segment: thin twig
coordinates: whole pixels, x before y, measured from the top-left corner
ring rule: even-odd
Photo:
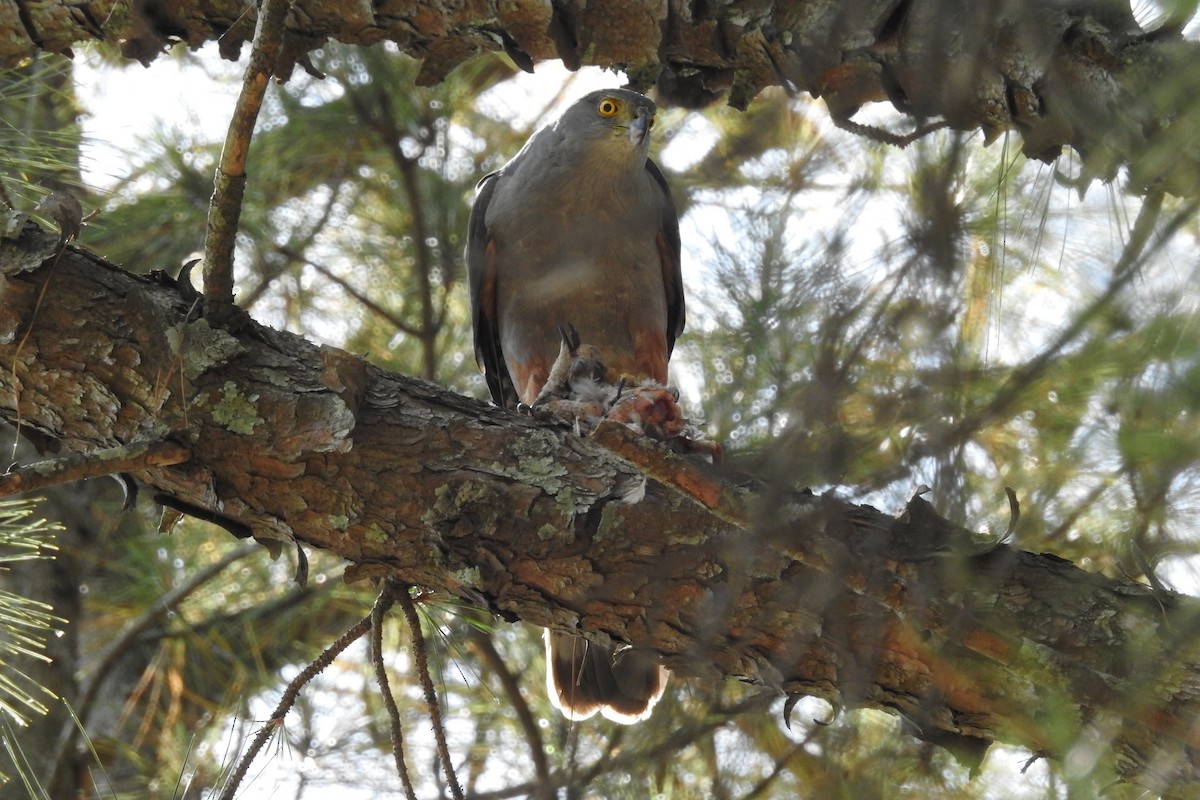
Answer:
[[[140,442],[39,462],[11,470],[0,476],[0,498],[23,492],[37,491],[55,485],[124,472],[138,472],[153,468],[178,464],[188,460],[191,454],[186,448],[172,442]]]
[[[783,755],[776,759],[775,765],[771,772],[764,776],[749,792],[742,796],[739,800],[752,800],[759,797],[766,796],[771,789],[774,782],[783,774],[788,771],[789,764],[794,757],[806,755],[804,743],[796,743]]]
[[[395,602],[395,592],[390,581],[385,583],[370,614],[371,626],[370,644],[371,658],[379,690],[389,717],[392,751],[396,764],[396,768],[408,800],[416,800],[415,792],[406,764],[404,752],[403,732],[398,708],[388,682],[387,673],[382,654],[382,624],[384,615]]]
[[[463,800],[464,796],[460,786],[451,760],[439,704],[429,670],[426,647],[415,605],[406,587],[395,585],[394,593],[412,633],[416,672],[421,682],[439,753],[452,795],[457,800]]]
[[[222,790],[219,800],[232,800],[255,757],[281,724],[284,717],[295,703],[301,689],[327,667],[352,643],[367,633],[371,626],[372,617],[368,615],[356,623],[332,644],[315,660],[290,682],[272,714],[255,736]]]
[[[902,150],[917,140],[935,132],[949,127],[949,123],[945,121],[937,121],[920,126],[908,134],[899,134],[874,126],[868,125],[854,121],[847,116],[831,113],[830,118],[838,128],[874,141],[894,146]]]
[[[1000,542],[1008,542],[1011,538],[1015,530],[1020,518],[1020,504],[1015,491],[1010,487],[1005,486],[1005,492],[1009,502],[1010,515],[1010,519],[1008,527]]]
[[[420,334],[417,329],[409,325],[397,314],[385,308],[380,304],[371,299],[365,291],[356,288],[346,279],[337,275],[325,266],[303,256],[288,248],[280,247],[276,250],[287,256],[298,260],[315,270],[324,277],[337,285],[357,302],[387,323],[407,335],[416,337]]]
[[[268,83],[275,66],[284,35],[284,20],[291,6],[291,0],[264,0],[260,8],[254,39],[241,90],[231,120],[214,181],[214,191],[210,205],[204,251],[204,296],[217,309],[233,305],[233,263],[235,243],[246,180],[246,165],[252,136]]]

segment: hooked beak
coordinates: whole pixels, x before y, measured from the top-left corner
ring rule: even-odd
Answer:
[[[652,121],[652,117],[643,109],[639,109],[629,126],[629,134],[631,142],[636,146],[641,144],[648,136]]]

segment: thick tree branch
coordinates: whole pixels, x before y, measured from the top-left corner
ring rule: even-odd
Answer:
[[[504,50],[522,67],[557,58],[572,68],[584,63],[625,69],[639,89],[657,83],[665,103],[696,106],[726,95],[733,106],[744,107],[766,87],[775,85],[825,98],[832,116],[846,128],[862,105],[889,101],[906,119],[898,126],[907,131],[937,119],[958,130],[980,130],[989,143],[1006,131],[1019,131],[1027,156],[1050,161],[1069,145],[1083,156],[1084,180],[1113,177],[1120,166],[1128,166],[1134,186],[1185,195],[1200,194],[1200,144],[1194,136],[1200,45],[1179,36],[1186,19],[1167,19],[1152,31],[1140,28],[1127,2],[1098,0],[1051,4],[1038,0],[974,3],[963,0],[727,0],[699,3],[676,0],[555,0],[346,5],[340,0],[303,0],[290,13],[275,74],[284,80],[297,64],[313,72],[307,54],[329,39],[366,46],[389,40],[423,62],[417,83],[435,84],[461,62],[484,52]],[[0,13],[0,64],[19,62],[40,50],[69,53],[71,43],[98,38],[120,43],[126,56],[148,63],[178,40],[194,47],[216,39],[224,56],[235,60],[254,33],[257,3],[244,0],[238,14],[225,2],[119,4],[122,13],[109,13],[110,3],[51,0],[22,4],[23,15]]]
[[[916,498],[899,517],[747,478],[699,473],[696,466],[661,454],[652,443],[619,442],[621,456],[590,439],[479,403],[425,382],[382,372],[356,357],[242,320],[231,332],[191,313],[190,297],[162,273],[135,277],[72,247],[48,270],[58,239],[29,224],[0,246],[0,418],[22,418],[26,430],[68,452],[83,453],[167,434],[191,450],[187,463],[144,468],[137,477],[162,492],[246,525],[258,538],[296,539],[352,561],[347,577],[383,576],[468,598],[507,618],[654,649],[673,670],[714,680],[729,676],[790,693],[816,694],[840,706],[866,706],[899,711],[932,741],[1006,741],[1060,756],[1087,730],[1105,745],[1112,774],[1181,796],[1200,780],[1199,601],[1084,572],[1059,559],[976,542]],[[645,497],[634,504],[619,500],[644,481]],[[47,280],[55,285],[35,315],[36,300]],[[18,353],[13,333],[26,327],[31,333]]]

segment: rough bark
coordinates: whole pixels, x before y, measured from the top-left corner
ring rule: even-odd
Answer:
[[[368,46],[388,40],[423,62],[418,83],[434,84],[472,55],[503,49],[528,70],[538,61],[559,58],[572,68],[585,64],[625,69],[639,89],[656,82],[667,101],[693,106],[727,94],[730,104],[743,108],[766,86],[777,85],[823,97],[835,119],[845,122],[864,104],[888,100],[915,125],[933,118],[960,130],[981,130],[989,142],[1007,130],[1019,132],[1026,155],[1051,161],[1068,145],[1083,157],[1082,183],[1095,176],[1107,179],[1127,165],[1133,186],[1191,196],[1200,191],[1200,145],[1194,136],[1200,45],[1179,37],[1185,19],[1166,18],[1152,32],[1141,29],[1126,2],[1106,0],[1048,3],[1038,0],[787,0],[715,0],[709,3],[686,0],[505,0],[351,3],[340,0],[295,0],[288,17],[288,31],[275,74],[285,79],[297,65],[308,68],[307,53],[330,39]],[[0,64],[16,63],[41,50],[68,54],[73,43],[97,39],[119,43],[125,56],[148,63],[178,41],[195,48],[215,39],[225,57],[236,60],[255,30],[256,2],[170,2],[114,0],[0,0]]]
[[[136,477],[176,503],[215,515],[236,534],[327,549],[349,560],[349,579],[386,575],[473,600],[507,618],[655,649],[677,671],[710,679],[735,678],[794,694],[814,694],[842,706],[870,706],[900,712],[921,736],[978,756],[995,739],[1060,757],[1084,737],[1097,743],[1114,774],[1181,797],[1197,786],[1200,602],[1083,572],[1060,559],[977,542],[917,498],[895,519],[865,506],[708,471],[612,427],[587,440],[540,420],[504,412],[419,380],[379,371],[361,358],[241,319],[221,330],[209,324],[198,295],[164,275],[134,276],[70,246],[11,215],[0,248],[0,416],[79,469],[77,456],[91,454],[98,474],[113,457],[128,467],[149,444],[168,441],[186,449],[187,461],[147,459]],[[7,488],[53,467],[10,474]],[[644,498],[630,503],[630,490],[645,484]]]

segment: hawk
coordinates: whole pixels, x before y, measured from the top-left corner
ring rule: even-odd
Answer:
[[[536,131],[509,163],[481,179],[470,218],[466,254],[476,357],[494,402],[504,407],[535,403],[561,345],[560,325],[572,324],[583,341],[595,348],[609,371],[638,380],[666,382],[668,361],[685,320],[677,210],[662,172],[649,157],[650,134],[657,110],[651,99],[630,90],[609,89],[592,92],[577,101],[556,121]],[[651,654],[626,648],[614,652],[573,636],[547,632],[547,680],[551,701],[570,719],[585,719],[597,713],[626,724],[646,717],[664,689],[667,674]]]

